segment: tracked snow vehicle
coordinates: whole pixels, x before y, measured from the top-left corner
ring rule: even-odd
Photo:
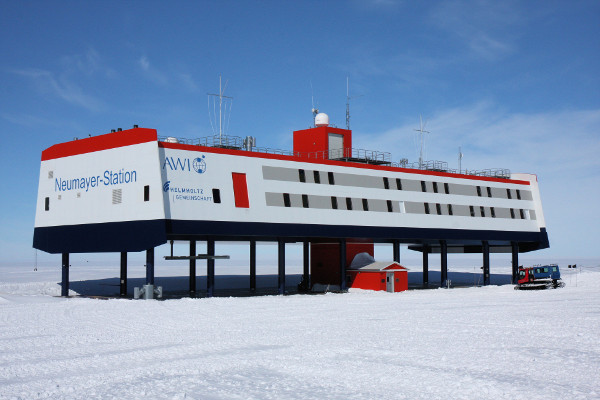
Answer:
[[[566,285],[562,282],[559,268],[557,264],[550,264],[542,266],[540,265],[524,268],[520,266],[518,273],[518,283],[515,287],[515,290],[538,290],[543,289],[563,287]]]

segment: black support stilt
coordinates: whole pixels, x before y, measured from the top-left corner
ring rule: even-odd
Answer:
[[[347,248],[346,243],[346,239],[340,239],[340,290],[343,291],[347,291],[346,272],[346,254]]]
[[[252,292],[256,291],[256,241],[251,239],[250,244],[250,289]]]
[[[483,261],[483,285],[489,285],[490,283],[490,256],[489,245],[488,241],[483,241],[482,243]]]
[[[120,255],[120,296],[123,297],[127,296],[127,252],[121,252]]]
[[[398,240],[394,240],[393,243],[393,261],[400,263],[400,243]]]
[[[282,296],[285,292],[285,241],[282,239],[278,239],[278,293]]]
[[[518,261],[519,247],[518,242],[511,242],[512,252],[512,282],[513,284],[517,284],[518,280]]]
[[[448,272],[447,255],[448,255],[447,248],[447,242],[443,239],[441,242],[440,240],[441,250],[441,287],[445,287],[447,283],[448,276]]]
[[[310,241],[304,241],[303,244],[303,281],[302,279],[303,285],[303,289],[308,291],[311,287],[310,280]]]
[[[61,296],[64,297],[68,297],[69,289],[69,253],[62,253],[62,277]]]
[[[192,297],[196,294],[196,258],[190,258],[189,263],[189,292]],[[196,240],[190,240],[189,253],[190,257],[196,256],[197,252],[196,245]]]
[[[209,257],[207,260],[207,297],[212,297],[214,293],[215,268],[215,259]],[[214,239],[208,239],[207,242],[207,252],[208,256],[215,256],[215,243]]]
[[[429,280],[428,277],[428,262],[429,246],[427,245],[423,245],[422,258],[423,256],[423,286],[427,288]]]
[[[154,285],[154,248],[153,248],[146,250],[146,285]]]

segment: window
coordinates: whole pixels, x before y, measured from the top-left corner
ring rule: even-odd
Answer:
[[[452,204],[448,204],[447,206],[448,212],[449,215],[453,215],[453,211]]]
[[[429,205],[428,203],[424,203],[425,214],[430,214],[430,210]]]
[[[385,189],[389,189],[389,181],[387,177],[383,177],[383,181],[384,187]]]
[[[513,208],[510,208],[510,214],[512,219],[515,219],[515,213]]]
[[[525,219],[524,210],[522,209],[518,210],[520,211],[520,217],[521,219]]]
[[[212,190],[213,198],[213,202],[217,204],[221,203],[220,193],[220,189],[217,188],[213,188]]]
[[[491,188],[489,187],[485,188],[487,189],[487,193],[488,197],[492,197]]]
[[[393,207],[392,202],[391,200],[387,200],[387,208],[388,212],[393,212]]]
[[[438,202],[436,205],[436,211],[438,215],[441,215],[442,214],[441,207],[441,206]]]
[[[334,177],[334,173],[332,172],[328,172],[328,181],[330,185],[334,185],[335,183]]]
[[[511,190],[507,188],[506,190],[507,194],[507,198],[509,199],[513,199],[512,198]]]
[[[480,198],[482,196],[481,191],[481,187],[479,186],[476,187],[477,193],[477,194]]]
[[[517,199],[520,200],[521,200],[521,194],[519,189],[516,190]]]
[[[432,185],[433,183],[433,189],[434,193],[438,193],[438,186],[437,182],[433,182]]]
[[[304,169],[300,169],[298,170],[299,174],[299,181],[302,182],[306,182],[305,170]]]
[[[481,217],[485,217],[485,208],[484,206],[480,206],[480,213]]]
[[[368,200],[364,198],[363,197],[362,202],[363,210],[365,211],[369,211],[368,202]]]
[[[475,217],[475,215],[474,206],[469,206],[470,212],[471,217]]]
[[[338,209],[338,206],[337,197],[333,196],[332,195],[331,200],[332,209]]]
[[[246,178],[246,173],[240,173],[232,172],[232,177],[234,197],[234,201],[235,207],[240,208],[250,208],[249,201],[248,190]]]
[[[309,208],[309,204],[308,195],[304,194],[302,196],[302,200],[303,208]]]
[[[352,206],[352,199],[348,197],[346,199],[346,206],[347,210],[351,210],[353,209]]]
[[[402,190],[402,183],[400,178],[396,178],[396,184],[397,190]]]
[[[314,178],[314,182],[317,184],[320,184],[320,172],[318,171],[313,171]]]
[[[426,185],[425,181],[421,181],[421,186],[422,192],[426,192],[427,191],[426,189]]]
[[[49,197],[45,197],[45,211],[49,211]]]
[[[450,194],[449,189],[449,185],[448,183],[444,183],[444,189],[446,194]]]
[[[291,206],[290,197],[289,193],[283,193],[284,206],[286,207],[290,207]]]
[[[144,200],[145,202],[149,201],[150,197],[149,185],[145,185],[144,188]]]
[[[492,218],[496,218],[495,210],[494,207],[490,207],[491,214]]]

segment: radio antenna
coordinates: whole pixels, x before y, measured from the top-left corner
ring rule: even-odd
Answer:
[[[316,116],[319,112],[318,108],[315,107],[314,97],[314,93],[313,89],[312,80],[310,82],[311,91],[311,95],[312,109],[311,108],[312,116],[313,116],[312,121],[313,127],[315,127],[316,126],[314,121]]]
[[[420,116],[420,124],[419,129],[413,129],[418,132],[419,132],[420,136],[420,148],[419,165],[419,169],[423,169],[423,157],[424,137],[424,133],[431,133],[428,131],[424,130],[425,126],[427,122],[423,123],[421,115]]]
[[[350,107],[349,109],[350,101],[351,99],[356,98],[363,96],[363,95],[354,96],[350,97],[349,94],[349,77],[347,77],[347,85],[346,104],[346,129],[350,131]]]
[[[219,129],[219,146],[222,146],[223,127],[224,117],[224,113],[226,113],[227,103],[225,103],[225,110],[223,110],[223,99],[229,99],[230,107],[231,112],[231,106],[233,99],[233,97],[226,96],[224,95],[226,87],[227,87],[228,81],[225,82],[225,86],[223,88],[222,81],[222,76],[220,73],[219,78],[219,94],[209,93],[208,92],[208,96],[214,96],[215,97],[214,101],[216,102],[216,98],[218,97],[219,107],[219,119],[218,123]],[[210,97],[209,98],[209,117],[210,115]],[[216,119],[216,110],[214,113],[214,119]],[[212,117],[211,119],[211,126],[212,124]],[[213,131],[214,133],[214,126]]]

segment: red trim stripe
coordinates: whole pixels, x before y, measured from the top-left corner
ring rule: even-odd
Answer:
[[[357,163],[353,163],[320,159],[319,160],[292,156],[245,151],[211,147],[165,142],[158,142],[159,147],[181,150],[212,153],[239,156],[260,158],[299,162],[315,164],[340,166],[394,172],[401,172],[422,175],[426,175],[482,181],[507,183],[525,185],[530,185],[530,182],[526,181],[469,175],[448,173],[443,172],[394,167]]]
[[[141,128],[135,128],[129,130],[101,135],[54,145],[43,151],[41,160],[44,161],[76,155],[83,154],[148,142],[157,141],[157,132],[155,129]]]
[[[235,206],[239,208],[249,208],[249,202],[246,175],[245,173],[240,173],[232,172],[232,176],[233,186],[234,192]]]

